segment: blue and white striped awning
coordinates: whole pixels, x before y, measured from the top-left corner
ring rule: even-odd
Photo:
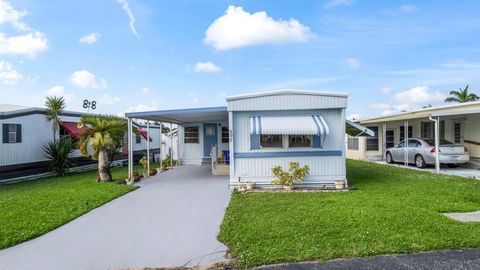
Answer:
[[[319,135],[324,136],[330,133],[329,127],[324,119],[321,115],[305,115],[303,116],[254,116],[250,117],[250,133],[256,135]]]

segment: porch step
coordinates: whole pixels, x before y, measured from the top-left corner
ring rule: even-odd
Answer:
[[[200,164],[205,165],[209,165],[213,162],[212,161],[211,157],[203,157],[202,159],[202,163]]]

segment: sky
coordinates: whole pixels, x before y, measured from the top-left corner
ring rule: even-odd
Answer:
[[[349,93],[347,115],[351,118],[365,118],[432,105],[441,105],[449,92],[470,85],[470,90],[480,95],[480,1],[399,1],[334,0],[292,1],[122,0],[45,1],[25,0],[0,0],[0,103],[42,107],[46,97],[56,95],[65,97],[68,110],[83,112],[83,100],[97,101],[96,112],[120,115],[126,112],[216,106],[226,106],[225,97],[229,95],[286,88],[295,88]]]

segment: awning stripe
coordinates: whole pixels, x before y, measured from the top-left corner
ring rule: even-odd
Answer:
[[[328,135],[329,133],[329,127],[323,117],[319,115],[316,116],[321,120],[321,121],[325,128],[325,135]]]
[[[319,135],[324,136],[329,134],[329,127],[321,115],[294,115],[292,116],[250,116],[250,134],[255,135]]]

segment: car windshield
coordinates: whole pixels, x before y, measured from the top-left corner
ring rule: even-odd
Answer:
[[[455,144],[449,141],[444,139],[440,139],[440,145],[453,145]],[[435,145],[435,140],[433,139],[424,139],[424,140],[428,145],[433,146]]]

